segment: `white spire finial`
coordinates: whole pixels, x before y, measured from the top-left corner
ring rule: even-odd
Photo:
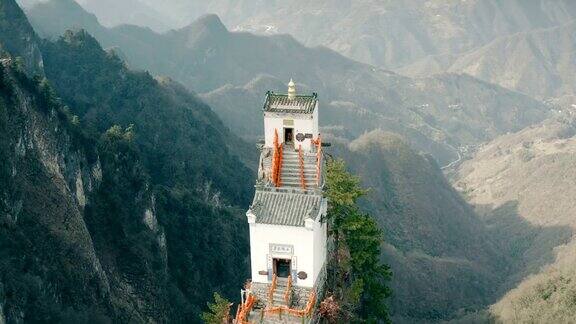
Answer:
[[[288,84],[288,98],[291,100],[295,98],[296,96],[296,89],[295,84],[291,78],[289,83]]]

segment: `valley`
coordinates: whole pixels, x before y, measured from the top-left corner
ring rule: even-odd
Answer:
[[[518,287],[510,291],[497,303],[489,311],[506,321],[526,321],[532,318],[538,318],[544,322],[569,322],[574,320],[571,304],[565,300],[572,292],[573,247],[574,243],[571,234],[574,230],[574,205],[571,192],[574,187],[573,165],[575,136],[575,117],[569,113],[546,121],[513,134],[505,135],[486,144],[469,160],[460,165],[453,175],[453,183],[476,207],[478,214],[494,227],[514,226],[506,219],[519,218],[524,222],[546,230],[535,236],[536,242],[520,255],[526,268],[532,271],[518,271],[516,275],[518,279],[526,277]],[[555,252],[542,259],[542,248],[553,248]],[[551,245],[562,234],[564,239]],[[527,236],[521,230],[514,235]],[[557,231],[564,227],[563,234]],[[527,273],[538,273],[532,277]]]

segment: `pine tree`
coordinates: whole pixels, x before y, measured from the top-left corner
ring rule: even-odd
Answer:
[[[214,293],[214,303],[208,303],[208,307],[211,312],[202,312],[202,319],[205,323],[210,324],[217,324],[228,323],[228,319],[230,310],[231,303],[226,299],[221,296],[217,293]]]
[[[360,184],[360,179],[347,172],[345,163],[341,160],[328,162],[325,194],[329,201],[329,206],[327,218],[330,225],[330,234],[334,241],[334,254],[331,261],[333,277],[328,280],[341,304],[341,314],[342,320],[358,320],[372,322],[390,322],[388,311],[385,301],[391,295],[391,291],[386,284],[391,278],[391,273],[389,267],[380,261],[381,247],[383,240],[383,235],[374,219],[368,214],[362,212],[357,203],[358,199],[366,194],[367,190],[363,189]]]

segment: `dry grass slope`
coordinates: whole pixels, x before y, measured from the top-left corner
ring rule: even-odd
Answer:
[[[550,119],[514,134],[505,135],[483,146],[472,159],[462,164],[455,176],[455,186],[465,194],[470,202],[477,205],[486,219],[500,225],[501,219],[506,216],[507,207],[515,205],[517,215],[530,224],[547,230],[537,237],[536,244],[532,244],[522,257],[527,266],[525,271],[519,271],[515,279],[519,279],[531,272],[536,274],[524,278],[518,286],[505,294],[489,311],[497,320],[506,323],[573,323],[576,319],[576,243],[570,235],[576,225],[576,205],[573,198],[576,193],[576,174],[574,170],[576,159],[576,122],[570,113]],[[543,258],[543,246],[551,247],[556,244],[552,260],[549,256]],[[554,227],[566,228],[570,231],[549,231]],[[561,232],[566,240],[565,244],[556,239]],[[542,268],[545,263],[551,264]]]

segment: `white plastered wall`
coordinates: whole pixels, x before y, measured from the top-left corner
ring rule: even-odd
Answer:
[[[276,113],[266,112],[264,115],[265,143],[265,147],[272,147],[274,136],[274,130],[278,129],[278,139],[281,144],[284,140],[284,128],[294,128],[294,136],[299,133],[305,134],[307,133],[312,134],[315,140],[318,136],[319,132],[318,119],[318,104],[313,113],[309,114],[281,113]],[[301,143],[303,150],[310,150],[312,146],[311,139],[307,138],[302,142],[294,141],[296,148]],[[293,120],[293,125],[285,125],[288,120]]]
[[[303,271],[307,273],[307,279],[297,279],[294,285],[305,287],[313,287],[318,276],[324,265],[326,258],[326,223],[320,223],[320,213],[325,213],[325,202],[323,202],[319,215],[311,228],[291,226],[260,224],[251,221],[249,216],[251,259],[251,273],[253,282],[262,283],[269,283],[269,275],[258,274],[261,271],[271,271],[271,261],[274,257],[292,259],[293,270],[297,272]],[[270,252],[270,244],[276,244],[289,245],[293,246],[293,254],[274,254]]]

